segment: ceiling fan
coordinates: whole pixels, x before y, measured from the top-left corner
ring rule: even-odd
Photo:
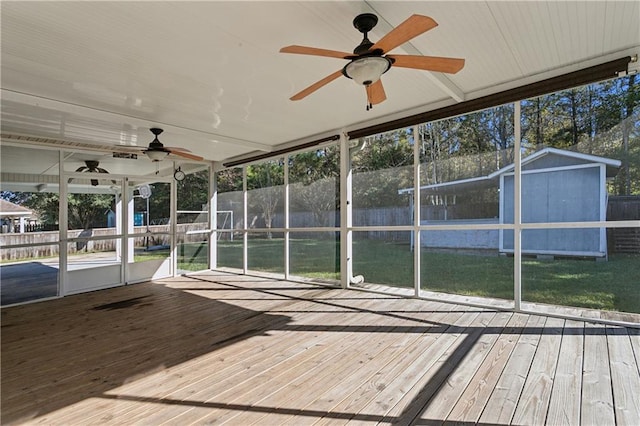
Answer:
[[[386,53],[438,25],[433,19],[427,16],[414,14],[388,33],[375,44],[368,39],[368,34],[378,21],[377,16],[371,13],[365,13],[357,16],[353,21],[354,27],[364,35],[362,42],[354,49],[353,54],[345,52],[295,45],[283,47],[279,52],[286,53],[302,54],[346,59],[350,61],[346,66],[322,79],[294,95],[290,100],[300,100],[336,79],[342,75],[354,80],[358,84],[365,86],[367,97],[367,110],[371,109],[374,104],[380,103],[387,99],[380,77],[393,66],[446,73],[456,73],[464,67],[465,59],[428,56],[408,55],[390,55]]]
[[[108,174],[109,172],[103,168],[99,168],[99,161],[93,160],[85,160],[85,166],[82,166],[75,170],[75,172],[98,173],[103,173]],[[96,179],[91,179],[91,186],[98,186],[100,182]],[[72,183],[73,178],[69,179],[69,183]],[[112,183],[117,183],[112,180]]]
[[[154,162],[159,162],[171,154],[194,160],[199,161],[203,160],[203,157],[202,157],[189,153],[187,149],[176,147],[166,147],[158,140],[158,136],[164,131],[160,128],[151,128],[150,130],[155,137],[149,145],[143,152]]]

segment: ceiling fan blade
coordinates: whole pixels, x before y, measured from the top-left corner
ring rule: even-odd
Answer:
[[[325,49],[310,47],[295,45],[290,45],[292,46],[287,46],[280,49],[280,53],[285,53],[302,54],[318,56],[338,58],[342,59],[346,59],[354,55],[351,53],[337,51]]]
[[[89,168],[85,166],[82,166],[75,170],[75,172],[83,172],[85,170],[89,170]]]
[[[386,95],[381,78],[374,83],[366,87],[367,96],[369,104],[375,105],[380,103],[386,100]]]
[[[108,174],[109,173],[106,169],[100,168],[98,168],[96,169],[98,173],[104,173]]]
[[[192,151],[186,148],[178,147],[164,147],[172,151],[190,152]]]
[[[414,14],[407,19],[388,33],[385,36],[372,46],[370,50],[380,49],[385,53],[401,45],[415,37],[431,29],[435,28],[438,24],[431,18],[427,16]]]
[[[456,73],[464,67],[465,60],[460,58],[452,58],[428,56],[406,55],[387,55],[387,57],[393,60],[393,66],[416,69],[441,72],[446,73]]]
[[[298,100],[302,99],[320,88],[336,79],[342,75],[342,69],[335,72],[308,87],[291,97],[290,100]]]
[[[199,161],[203,161],[203,157],[192,154],[179,150],[170,150],[169,152],[174,155],[175,155],[193,160]]]

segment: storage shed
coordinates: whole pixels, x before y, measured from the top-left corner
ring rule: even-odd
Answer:
[[[602,228],[583,229],[578,222],[606,221],[607,199],[606,180],[616,175],[621,164],[618,160],[553,148],[546,148],[522,159],[522,224],[567,222],[567,228],[524,229],[522,235],[522,253],[538,255],[607,257],[606,229]],[[465,225],[514,224],[514,165],[512,164],[486,176],[423,186],[421,190],[423,196],[436,194],[447,199],[456,200],[455,195],[481,191],[499,185],[499,218],[457,218],[441,220],[422,220],[421,225],[461,224]],[[514,241],[513,230],[471,229],[466,230],[427,232],[422,234],[421,243],[422,247],[465,249],[497,249],[502,253],[512,253]],[[398,191],[407,194],[413,193],[413,188]]]
[[[546,148],[522,159],[522,223],[543,223],[606,221],[607,198],[606,179],[616,175],[621,164],[618,160],[552,148]],[[596,228],[586,229],[578,227],[574,224],[566,228],[546,229],[525,229],[522,233],[522,252],[526,254],[606,257],[607,251],[606,228]],[[500,223],[514,223],[514,166],[510,165],[498,172],[500,177]],[[513,231],[505,230],[500,233],[500,252],[513,252]]]

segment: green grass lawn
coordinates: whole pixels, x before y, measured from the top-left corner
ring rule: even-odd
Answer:
[[[615,254],[610,256],[608,261],[597,262],[592,259],[566,259],[542,260],[524,257],[522,264],[522,301],[635,313],[640,313],[640,255]],[[513,299],[513,257],[490,255],[422,250],[421,255],[421,287],[425,290],[463,295],[508,299]],[[353,244],[353,274],[364,276],[367,283],[413,288],[413,254],[406,243],[388,242],[373,240],[356,240]],[[336,281],[340,279],[339,243],[332,239],[290,239],[290,273],[297,276]],[[270,240],[250,238],[248,250],[250,270],[278,273],[284,273],[284,240],[275,238]],[[203,243],[190,243],[179,246],[178,268],[183,271],[207,270],[207,245]],[[218,266],[242,269],[242,240],[218,242]],[[135,261],[167,258],[169,250],[146,252],[136,250]]]
[[[618,254],[610,256],[607,262],[597,262],[592,259],[559,259],[543,261],[532,258],[523,258],[522,271],[522,301],[640,313],[640,256]],[[423,251],[421,263],[422,288],[426,290],[466,295],[509,299],[513,299],[513,258],[504,256],[466,254]],[[413,255],[407,244],[365,240],[354,242],[353,252],[354,264],[354,275],[363,275],[366,282],[413,288]],[[330,240],[297,240],[291,239],[291,274],[314,278],[339,279],[339,260],[336,241]],[[249,251],[249,268],[258,271],[283,272],[283,239],[268,240],[250,240]],[[219,241],[218,266],[242,268],[242,241],[227,242]]]
[[[640,313],[640,256],[618,254],[610,256],[607,262],[597,262],[592,259],[570,259],[538,260],[534,258],[524,258],[522,266],[522,301],[627,312]],[[508,299],[513,299],[513,258],[505,256],[440,252],[423,250],[421,261],[422,288],[426,290],[464,295]],[[413,255],[407,244],[370,240],[354,241],[354,275],[363,275],[366,282],[408,288],[413,288]],[[306,240],[292,239],[290,249],[290,271],[292,275],[328,280],[339,280],[339,244],[332,240]],[[284,273],[283,261],[284,243],[283,239],[250,239],[249,244],[249,270]],[[179,261],[179,269],[189,271],[207,269],[206,247],[194,244],[186,244]],[[242,269],[242,240],[232,242],[218,241],[218,266]],[[148,256],[167,256],[161,253],[149,253]]]

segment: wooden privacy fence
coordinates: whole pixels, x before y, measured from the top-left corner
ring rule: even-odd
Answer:
[[[607,208],[607,219],[612,221],[629,220],[640,220],[640,196],[613,196],[609,198]],[[640,228],[610,228],[608,232],[609,251],[615,253],[640,253]]]
[[[0,234],[0,246],[24,244],[41,244],[40,246],[14,249],[1,249],[1,260],[37,257],[54,256],[58,255],[58,231],[17,234]],[[392,207],[388,208],[354,209],[353,222],[355,226],[387,226],[410,225],[412,213],[408,207]],[[610,253],[640,253],[640,228],[612,228],[607,230],[607,236]],[[640,196],[613,196],[608,199],[607,220],[611,221],[626,220],[640,220]],[[333,210],[322,212],[291,212],[290,223],[292,227],[339,227],[339,212]],[[399,241],[410,242],[411,232],[380,231],[355,232],[354,239],[376,239],[388,241]],[[84,250],[93,251],[102,251],[115,250],[115,241],[111,239],[69,244],[69,254]],[[202,230],[206,229],[206,223],[178,224],[178,243],[204,241],[208,234],[187,234],[187,231]],[[432,220],[441,216],[437,206],[422,206],[423,219]],[[87,237],[115,235],[115,228],[92,229]],[[272,224],[273,229],[284,227],[284,218],[282,214],[276,214]],[[169,225],[151,225],[148,230],[152,232],[169,232]],[[168,236],[154,236],[150,244],[169,244]],[[307,233],[296,233],[295,238],[319,238],[318,231]],[[70,230],[68,238],[79,238],[84,230]],[[264,221],[259,218],[254,223],[255,228],[265,228]],[[234,229],[241,229],[243,225],[242,219],[234,222]],[[135,233],[142,233],[146,231],[146,226],[135,227]],[[142,237],[136,240],[136,246],[145,245]],[[242,212],[238,211],[236,217],[242,218]]]
[[[8,260],[23,259],[58,256],[59,252],[59,231],[50,231],[46,232],[0,234],[0,260]],[[116,239],[102,239],[98,240],[71,242],[68,245],[68,254],[86,252],[116,251]],[[197,223],[193,224],[177,224],[178,244],[202,241],[208,238],[207,233],[193,234],[187,234],[188,231],[195,231],[207,229],[207,223]],[[116,228],[98,228],[87,230],[68,230],[68,239],[98,237],[104,237],[116,234]],[[150,237],[150,245],[169,244],[169,236],[159,235]],[[149,226],[149,232],[164,233],[169,233],[170,229],[169,225]],[[144,237],[136,237],[134,246],[141,247],[146,246]],[[38,246],[14,248],[4,248],[8,245],[39,244]],[[146,233],[146,226],[134,227],[134,234]]]

